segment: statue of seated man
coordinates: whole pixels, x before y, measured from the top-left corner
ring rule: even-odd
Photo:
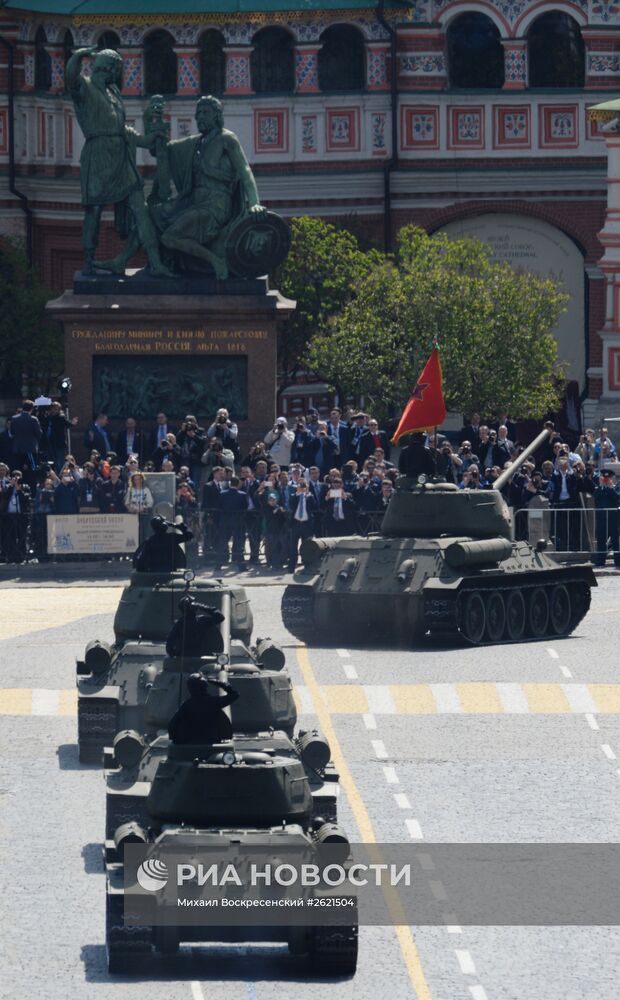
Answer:
[[[224,709],[236,701],[239,696],[238,692],[226,682],[210,681],[226,693],[222,695],[209,695],[208,690],[208,680],[200,674],[196,673],[190,675],[187,682],[189,697],[179,708],[170,721],[168,729],[171,741],[176,744],[211,744],[230,740],[234,734],[231,721]]]
[[[187,594],[179,602],[181,615],[174,623],[167,637],[166,650],[169,656],[180,657],[199,657],[203,655],[214,655],[224,650],[224,639],[218,626],[224,620],[224,616],[217,608],[200,604]]]
[[[152,207],[152,212],[162,245],[169,250],[182,253],[211,265],[217,278],[223,280],[229,275],[224,251],[225,237],[232,223],[250,212],[262,216],[266,211],[260,204],[255,179],[237,136],[223,127],[222,103],[213,96],[203,96],[197,102],[195,119],[200,133],[167,143],[169,170],[179,196]]]
[[[151,573],[167,573],[186,567],[186,555],[181,544],[188,541],[194,536],[184,523],[175,524],[167,521],[159,515],[155,515],[150,521],[153,533],[140,544],[133,555],[133,568],[140,572]]]

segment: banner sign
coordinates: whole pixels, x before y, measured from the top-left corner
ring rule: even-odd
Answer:
[[[49,555],[89,554],[132,554],[139,544],[139,516],[134,514],[88,514],[81,515],[47,515],[47,550]]]

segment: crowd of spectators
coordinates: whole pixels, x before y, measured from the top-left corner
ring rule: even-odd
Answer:
[[[155,504],[144,477],[147,472],[174,473],[176,511],[195,533],[194,554],[201,546],[203,559],[216,570],[232,561],[239,569],[264,563],[276,570],[296,567],[300,540],[307,537],[364,534],[378,529],[398,476],[437,475],[461,489],[488,489],[525,448],[506,413],[487,423],[474,413],[454,443],[444,435],[414,434],[393,463],[389,435],[369,414],[333,408],[324,420],[315,408],[289,422],[284,416],[244,453],[240,450],[237,426],[225,408],[220,408],[207,428],[190,414],[175,428],[161,411],[147,433],[129,416],[121,433],[112,436],[106,414],[100,414],[80,436],[89,458],[80,465],[68,450],[68,433],[75,433],[76,419],[69,420],[58,402],[37,413],[32,401],[26,400],[0,436],[0,559],[17,563],[29,557],[47,558],[46,518],[47,514],[136,513],[147,519]],[[595,507],[606,512],[604,521],[597,515],[597,549],[607,548],[608,537],[617,552],[619,498],[613,477],[603,473],[603,466],[617,457],[606,427],[598,434],[588,429],[573,447],[549,424],[549,440],[503,485],[502,494],[516,513],[516,537],[528,537],[528,510],[535,497],[544,499],[555,513],[552,537],[557,549],[583,549],[582,519],[570,515],[590,496]]]

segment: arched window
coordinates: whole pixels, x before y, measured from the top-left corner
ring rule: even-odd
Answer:
[[[500,89],[504,83],[504,53],[498,29],[487,15],[472,12],[460,15],[450,23],[447,33],[447,48],[450,86],[455,88],[478,89]]]
[[[98,41],[98,46],[100,50],[107,49],[118,51],[120,46],[120,37],[113,31],[110,30],[103,32]]]
[[[322,45],[318,54],[318,76],[320,89],[325,91],[360,90],[365,87],[365,48],[364,39],[360,31],[352,26],[342,25],[334,25],[322,33],[321,38]]]
[[[531,87],[543,87],[560,88],[583,87],[585,79],[585,62],[584,45],[578,24],[572,17],[559,11],[550,11],[537,18],[528,32],[529,82]]]
[[[251,59],[252,88],[257,93],[293,92],[295,84],[294,53],[292,36],[283,28],[272,27],[263,29],[256,34],[253,40],[254,48]]]
[[[223,94],[225,87],[225,66],[224,39],[221,33],[214,29],[209,29],[202,34],[200,41],[201,77],[201,94],[206,95],[210,94],[219,95]]]
[[[156,30],[146,37],[144,43],[144,68],[145,90],[147,94],[174,94],[177,90],[177,57],[173,48],[174,42],[172,36],[164,30]]]
[[[65,69],[70,58],[73,53],[74,43],[74,39],[71,31],[67,30],[64,35],[63,42],[64,65]]]
[[[35,37],[35,90],[49,90],[51,86],[51,58],[46,48],[47,40],[46,34],[43,27],[38,27]]]

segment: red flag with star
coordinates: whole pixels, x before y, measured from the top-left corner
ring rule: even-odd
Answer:
[[[435,346],[428,361],[421,374],[402,415],[395,433],[392,439],[392,444],[397,444],[401,437],[414,432],[431,430],[441,425],[446,418],[446,410],[442,386],[442,373],[438,347]]]

